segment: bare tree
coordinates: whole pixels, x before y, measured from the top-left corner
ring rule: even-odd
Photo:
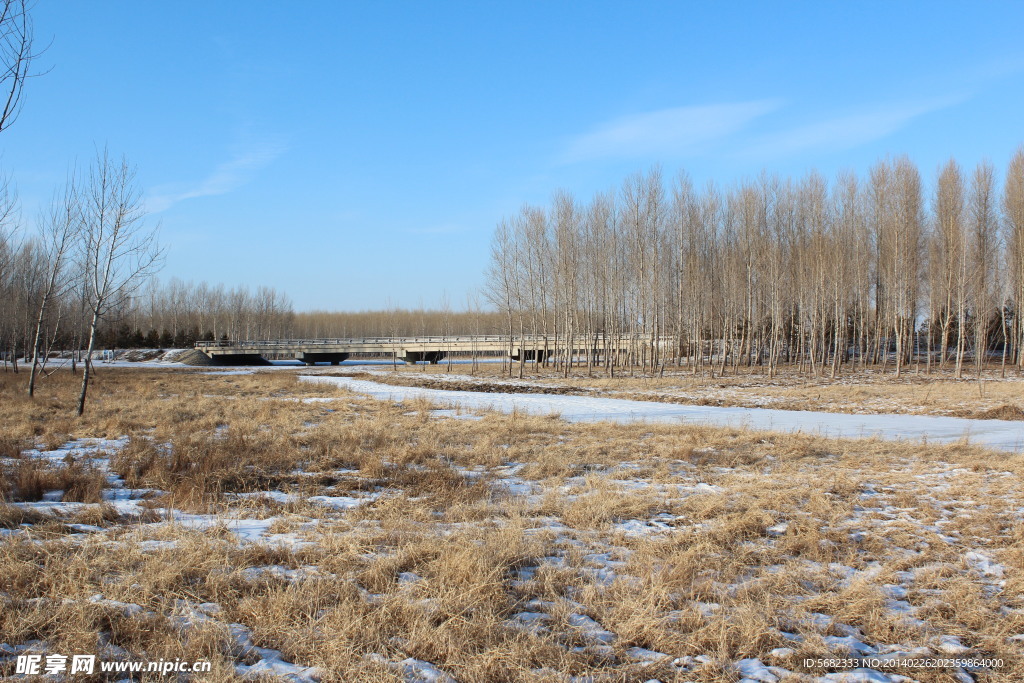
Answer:
[[[510,355],[513,347],[513,322],[514,306],[518,299],[516,278],[517,270],[517,251],[514,247],[514,241],[507,221],[503,221],[498,227],[492,239],[491,252],[491,262],[488,273],[489,277],[486,296],[493,305],[505,313],[507,323],[506,328],[508,334]]]
[[[0,177],[0,350],[0,354],[4,359],[5,372],[9,355],[16,371],[16,355],[14,351],[16,332],[15,323],[20,292],[16,284],[19,279],[17,275],[20,252],[22,248],[20,236],[20,217],[19,204],[16,189],[8,176]]]
[[[70,283],[68,263],[82,228],[81,211],[75,178],[71,176],[68,180],[62,192],[55,196],[48,213],[43,218],[41,228],[47,269],[45,285],[39,301],[35,330],[31,351],[32,359],[28,390],[29,397],[34,395],[35,384],[40,365],[40,357],[44,324],[50,304],[63,295]]]
[[[135,183],[135,172],[124,158],[114,162],[105,148],[95,160],[82,195],[82,214],[83,246],[81,256],[85,279],[84,287],[89,307],[89,337],[83,381],[77,409],[78,416],[83,414],[86,399],[97,326],[100,320],[110,312],[119,308],[150,275],[158,269],[162,259],[162,252],[157,242],[157,229],[146,225],[141,193]]]
[[[1016,361],[1019,371],[1024,369],[1024,294],[1024,146],[1020,146],[1012,158],[1007,173],[1003,198],[1003,206],[1007,248],[1006,257],[1010,283],[1014,317],[1016,356]]]
[[[974,360],[979,379],[987,357],[989,330],[995,315],[997,291],[996,283],[998,238],[997,233],[998,225],[996,193],[994,187],[994,169],[987,161],[978,165],[972,178],[969,197],[970,233],[970,251],[968,255],[970,275],[970,297],[974,316]]]
[[[944,367],[947,359],[950,331],[955,316],[958,331],[957,352],[957,371],[959,376],[962,365],[963,316],[966,306],[966,294],[965,271],[966,267],[964,185],[961,172],[955,161],[951,160],[941,170],[937,182],[934,215],[933,247],[930,262],[931,279],[933,284],[933,298],[937,301],[941,327],[940,356],[940,367]]]

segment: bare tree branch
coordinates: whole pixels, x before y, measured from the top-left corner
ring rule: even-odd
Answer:
[[[1,0],[0,5],[0,103],[0,131],[6,130],[15,122],[22,108],[22,97],[26,81],[35,74],[30,73],[33,60],[41,54],[34,51],[34,27],[30,12],[32,5],[31,0]]]

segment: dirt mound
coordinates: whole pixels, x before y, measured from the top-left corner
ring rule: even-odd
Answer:
[[[213,360],[203,352],[196,349],[191,349],[176,355],[173,360],[182,364],[194,366],[210,366],[214,365]]]

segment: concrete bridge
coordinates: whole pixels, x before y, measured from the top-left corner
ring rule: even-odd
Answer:
[[[195,347],[218,365],[255,365],[266,364],[268,359],[294,359],[309,365],[320,362],[326,362],[335,365],[357,354],[361,357],[395,358],[407,363],[426,362],[435,364],[448,357],[502,356],[529,361],[550,358],[556,351],[556,339],[537,335],[517,336],[440,336],[418,337],[284,340],[196,342]],[[610,352],[625,351],[641,342],[634,338],[597,336],[577,339],[573,345],[573,356],[589,354],[599,358]],[[560,354],[566,351],[564,339],[557,339],[557,349]]]

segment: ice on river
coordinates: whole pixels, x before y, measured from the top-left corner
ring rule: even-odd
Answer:
[[[686,423],[788,432],[799,432],[837,438],[876,438],[947,443],[967,438],[971,443],[1019,453],[1024,445],[1024,421],[982,420],[935,416],[884,414],[850,414],[756,408],[703,406],[572,395],[493,393],[396,386],[345,377],[302,376],[303,381],[329,383],[379,399],[399,402],[420,399],[470,410],[492,409],[504,412],[517,411],[539,415],[557,414],[563,419],[574,422],[596,422],[600,421]]]

